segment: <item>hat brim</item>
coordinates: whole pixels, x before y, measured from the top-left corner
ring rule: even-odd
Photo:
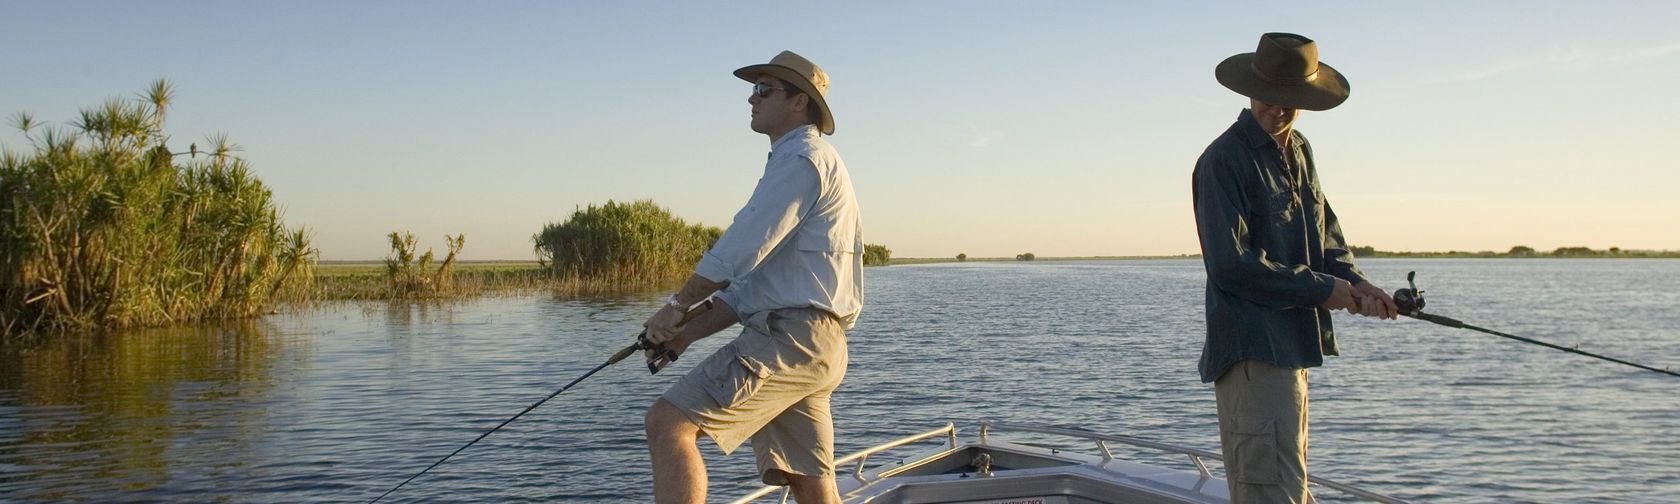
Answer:
[[[1216,67],[1216,78],[1222,85],[1240,94],[1270,104],[1306,110],[1321,111],[1333,108],[1344,102],[1350,94],[1350,87],[1345,77],[1332,67],[1321,62],[1313,79],[1294,85],[1279,84],[1266,81],[1254,72],[1252,65],[1255,59],[1255,53],[1245,53],[1228,57]]]
[[[833,116],[825,98],[808,79],[797,71],[784,66],[771,64],[759,64],[743,67],[734,71],[735,76],[748,82],[753,82],[761,75],[767,75],[780,79],[793,85],[810,98],[817,105],[821,118],[820,131],[824,134],[832,135],[835,128]]]

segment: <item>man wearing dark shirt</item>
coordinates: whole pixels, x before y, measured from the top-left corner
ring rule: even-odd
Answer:
[[[1232,503],[1312,502],[1306,471],[1308,412],[1306,368],[1322,365],[1323,355],[1338,355],[1330,311],[1340,310],[1387,319],[1396,318],[1397,308],[1384,290],[1368,282],[1354,263],[1335,214],[1321,192],[1309,142],[1292,128],[1299,110],[1329,110],[1349,97],[1348,82],[1334,69],[1318,62],[1316,43],[1304,36],[1282,33],[1263,34],[1256,52],[1234,55],[1217,66],[1216,77],[1223,86],[1250,98],[1250,106],[1198,159],[1193,177],[1193,202],[1208,281],[1206,288],[1207,335],[1199,365],[1202,381],[1215,383],[1222,446]]]

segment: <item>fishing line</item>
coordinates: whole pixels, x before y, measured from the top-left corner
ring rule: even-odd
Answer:
[[[677,360],[677,355],[672,351],[661,349],[646,341],[646,329],[637,336],[636,342],[617,352],[603,363],[595,367],[581,376],[488,431],[449,454],[370,501],[369,504],[373,504],[422,475],[496,431],[599,371],[626,358],[637,351],[653,349],[657,350],[655,357],[648,362],[649,372],[655,374],[672,361]],[[712,299],[707,299],[701,304],[689,310],[678,324],[679,326],[712,307]]]

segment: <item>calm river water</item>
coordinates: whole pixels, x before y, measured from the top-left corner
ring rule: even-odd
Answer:
[[[68,338],[36,347],[0,349],[0,501],[365,502],[593,367],[625,344],[665,292],[628,298],[569,300],[540,296],[489,298],[446,305],[342,304],[230,326],[181,328]],[[954,422],[971,432],[980,419],[1075,426],[1218,450],[1212,390],[1197,379],[1196,362],[1203,335],[1201,263],[1193,260],[898,265],[866,270],[867,308],[851,340],[852,367],[833,401],[841,453]],[[1336,314],[1345,354],[1312,371],[1311,468],[1315,474],[1412,500],[1434,502],[1675,502],[1680,492],[1680,379],[1469,331],[1409,320],[1379,321]],[[1400,287],[1408,270],[1416,270],[1432,311],[1481,326],[1652,365],[1680,369],[1680,260],[1364,260],[1363,267],[1385,290]],[[699,358],[687,358],[655,377],[630,362],[602,371],[386,498],[392,502],[649,501],[649,476],[640,419],[647,404]],[[725,457],[704,441],[715,500],[752,489],[750,449]],[[724,343],[732,331],[697,344],[689,355],[704,355]]]

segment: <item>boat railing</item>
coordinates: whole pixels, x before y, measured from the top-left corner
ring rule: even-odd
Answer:
[[[857,462],[852,476],[861,481],[865,480],[864,474],[868,458],[871,455],[902,446],[945,435],[948,449],[955,449],[958,443],[955,424],[948,423],[944,427],[909,436],[871,447],[836,460],[834,464],[837,472],[846,464]],[[745,504],[755,501],[778,491],[784,491],[781,499],[783,503],[787,502],[789,495],[785,486],[767,486],[732,502],[731,504]]]
[[[1213,452],[1152,441],[1124,435],[1107,435],[1083,430],[1042,426],[983,421],[980,427],[978,438],[982,444],[987,443],[991,429],[996,429],[1073,437],[1093,441],[1105,462],[1115,459],[1107,443],[1113,442],[1171,453],[1186,455],[1203,477],[1213,477],[1203,460],[1208,459],[1223,462],[1222,455]],[[1347,484],[1309,475],[1310,482],[1367,500],[1389,504],[1404,504],[1405,501],[1361,489]]]

